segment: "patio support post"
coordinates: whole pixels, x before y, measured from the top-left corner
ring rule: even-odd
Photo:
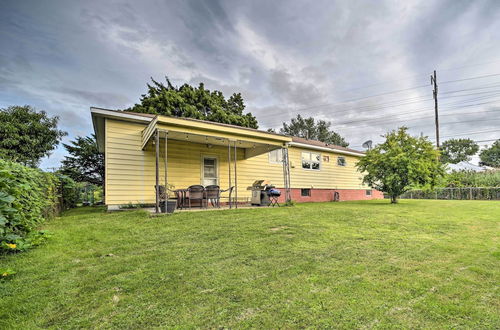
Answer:
[[[283,174],[284,183],[285,195],[285,200],[286,202],[290,202],[291,198],[290,187],[290,170],[289,166],[288,149],[284,147],[283,149],[282,147],[282,154]]]
[[[234,141],[234,169],[235,193],[235,207],[237,210],[238,206],[238,195],[237,176],[237,141]]]
[[[232,184],[231,175],[231,142],[228,138],[228,176],[229,174],[228,181],[228,188],[230,193],[229,196],[229,206],[230,210],[232,208],[231,193],[232,193],[231,188],[231,182]]]
[[[164,175],[165,195],[165,203],[168,204],[168,160],[167,156],[168,148],[168,131],[165,131],[165,140],[164,159]]]
[[[156,197],[155,212],[159,214],[159,208],[160,204],[159,197],[160,199],[159,192],[160,188],[159,187],[159,140],[159,132],[157,128],[155,136],[155,161],[156,169],[155,167],[156,181],[155,189],[156,191]]]

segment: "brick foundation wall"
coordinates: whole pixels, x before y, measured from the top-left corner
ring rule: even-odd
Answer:
[[[333,201],[335,192],[339,192],[339,201],[361,200],[383,199],[383,193],[379,191],[371,189],[371,195],[366,195],[366,189],[310,189],[310,196],[301,196],[301,188],[291,188],[291,196],[292,200],[299,203],[306,202],[320,202]],[[283,188],[278,188],[282,193],[279,199],[279,203],[285,202],[285,194]]]

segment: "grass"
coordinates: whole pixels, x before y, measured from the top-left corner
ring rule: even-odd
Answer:
[[[45,225],[54,235],[46,244],[26,253],[1,257],[1,264],[17,271],[13,278],[0,283],[0,328],[62,327],[66,328],[107,327],[129,328],[150,327],[205,328],[297,328],[301,327],[370,328],[499,328],[500,247],[499,242],[500,202],[405,200],[393,206],[386,201],[303,204],[288,208],[234,210],[175,214],[167,217],[151,217],[143,211],[104,213],[102,208],[82,208],[73,210]]]

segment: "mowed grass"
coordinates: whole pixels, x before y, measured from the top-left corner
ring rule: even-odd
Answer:
[[[55,235],[46,244],[26,253],[1,258],[0,263],[19,272],[10,280],[0,283],[0,328],[60,327],[65,328],[139,328],[162,327],[193,328],[299,328],[304,327],[365,328],[500,328],[499,299],[500,248],[499,243],[500,203],[483,201],[442,201],[405,200],[396,206],[384,201],[301,204],[294,207],[181,213],[154,218],[141,211],[106,213],[100,208],[83,208],[70,211],[44,226]]]

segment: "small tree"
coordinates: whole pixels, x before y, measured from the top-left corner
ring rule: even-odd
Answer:
[[[104,157],[103,153],[99,152],[96,139],[94,134],[86,137],[78,137],[69,144],[62,144],[69,153],[62,162],[61,173],[68,176],[78,182],[85,182],[101,186],[103,185],[105,169],[104,168]]]
[[[313,117],[303,118],[300,114],[295,118],[291,119],[290,123],[284,123],[279,133],[283,134],[321,141],[325,143],[337,145],[345,147],[349,145],[341,135],[330,129],[332,123],[322,120],[315,121]]]
[[[391,131],[384,136],[386,139],[384,143],[378,145],[366,153],[357,164],[358,170],[365,173],[363,181],[371,187],[388,194],[391,198],[391,203],[396,203],[399,196],[410,189],[413,186],[420,186],[429,185],[433,187],[444,173],[442,165],[438,160],[439,152],[426,137],[413,137],[408,134],[406,126],[395,131]]]
[[[0,109],[0,156],[32,167],[36,167],[42,158],[50,155],[51,151],[55,149],[63,136],[67,135],[67,133],[57,128],[59,118],[57,116],[49,117],[45,111],[37,111],[29,105],[24,106],[11,106],[5,109]]]
[[[468,139],[451,139],[444,142],[441,146],[441,158],[440,158],[443,163],[449,163],[456,164],[463,161],[469,161],[473,155],[475,155],[479,150],[479,145],[472,140],[467,138]]]
[[[493,143],[491,147],[486,149],[482,150],[480,154],[481,164],[488,166],[499,168],[500,168],[500,138]]]

